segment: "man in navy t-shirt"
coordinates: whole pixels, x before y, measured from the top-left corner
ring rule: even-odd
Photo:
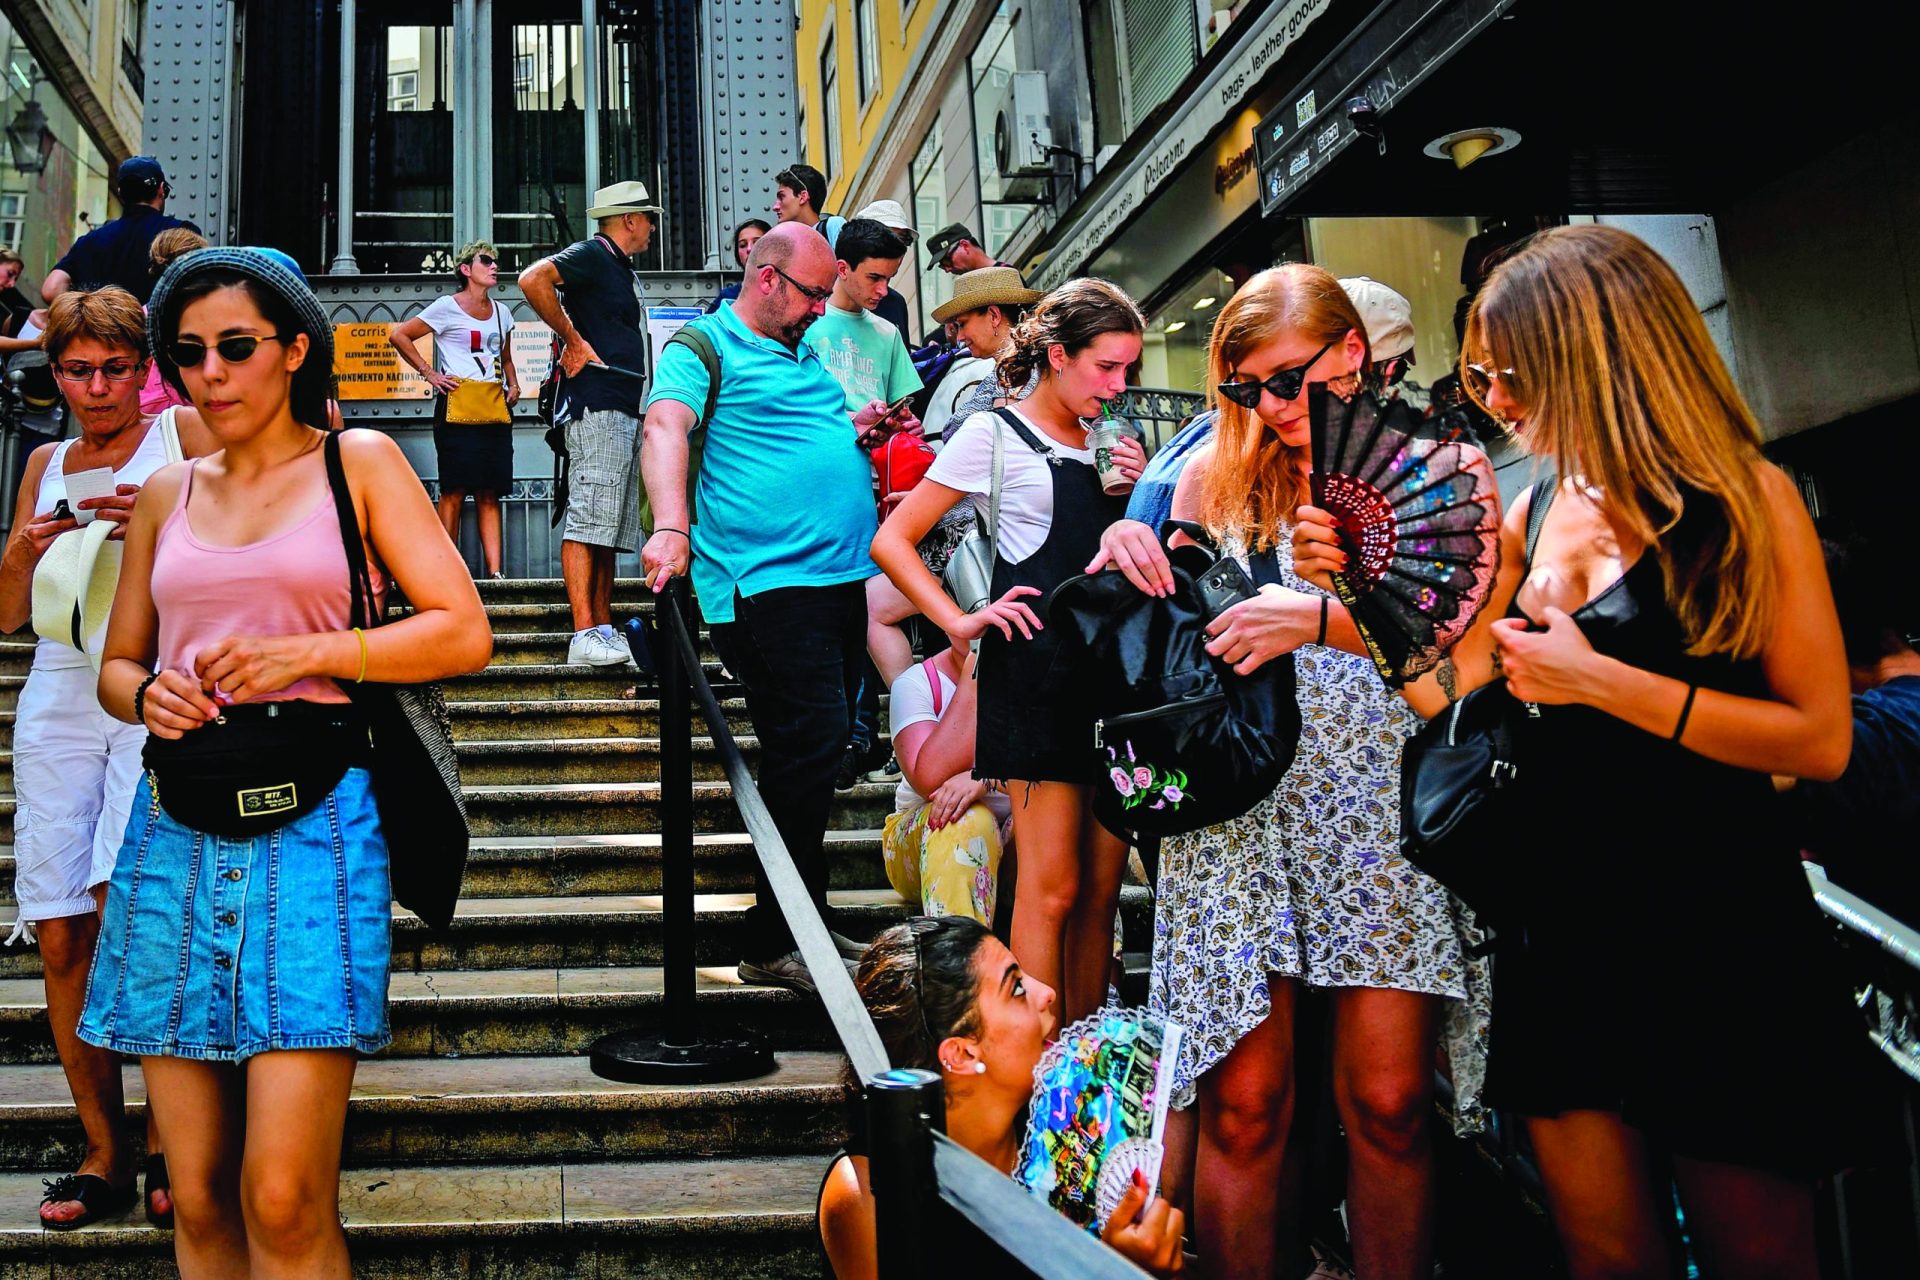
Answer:
[[[68,290],[90,290],[108,285],[121,287],[145,304],[154,284],[149,255],[152,240],[167,229],[182,227],[199,233],[195,224],[165,214],[165,207],[171,191],[159,162],[150,156],[134,156],[119,166],[114,192],[122,205],[123,214],[80,237],[42,282],[42,296],[47,303]]]
[[[565,378],[555,410],[555,423],[564,424],[569,481],[562,546],[562,569],[575,629],[567,662],[600,666],[631,663],[629,648],[613,630],[611,606],[616,552],[636,549],[642,519],[638,488],[639,422],[647,354],[642,287],[629,258],[648,246],[659,211],[642,183],[629,180],[599,190],[587,216],[597,222],[596,234],[528,267],[518,278],[528,303],[563,341],[560,363]]]

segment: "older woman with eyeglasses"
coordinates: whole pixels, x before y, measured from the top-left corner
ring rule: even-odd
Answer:
[[[490,296],[499,281],[498,250],[490,243],[476,240],[460,249],[454,270],[456,293],[436,299],[417,315],[391,327],[389,339],[403,361],[422,374],[435,393],[434,433],[440,485],[438,512],[449,536],[458,544],[461,511],[468,491],[475,495],[477,521],[486,573],[491,579],[503,578],[501,498],[512,486],[512,406],[519,400],[519,384],[511,352],[512,308]],[[449,398],[468,380],[498,383],[505,393],[484,422],[468,417],[449,422]],[[434,336],[434,363],[430,367],[415,344],[430,333]]]
[[[37,936],[54,1039],[86,1136],[86,1151],[76,1173],[49,1181],[40,1214],[46,1228],[69,1229],[124,1211],[136,1198],[118,1055],[79,1041],[76,1029],[100,926],[98,914],[140,775],[145,728],[115,721],[97,705],[93,664],[80,650],[42,636],[18,704],[14,742],[16,919],[10,941]],[[167,460],[165,416],[150,417],[141,411],[140,394],[148,367],[144,310],[130,293],[110,287],[61,295],[51,306],[45,337],[46,350],[78,435],[37,449],[26,463],[11,538],[0,561],[0,629],[15,633],[30,620],[35,571],[54,540],[96,518],[113,523],[112,539],[122,539],[140,488]],[[150,1134],[147,1171],[148,1217],[163,1225],[172,1217],[164,1159]],[[212,436],[190,411],[173,411],[183,454],[193,457],[212,451]],[[112,496],[69,498],[68,477],[110,470]]]

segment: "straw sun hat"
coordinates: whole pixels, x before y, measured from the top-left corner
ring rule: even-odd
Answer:
[[[1026,287],[1017,269],[1005,266],[990,266],[963,273],[955,278],[952,298],[932,311],[934,322],[943,323],[967,312],[992,304],[1007,306],[1024,306],[1033,304],[1045,296],[1043,292]]]

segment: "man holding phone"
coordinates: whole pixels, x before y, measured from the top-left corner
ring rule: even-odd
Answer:
[[[894,324],[871,311],[885,296],[904,259],[907,245],[889,228],[875,219],[857,218],[846,223],[835,243],[838,277],[822,318],[809,329],[805,339],[843,388],[849,415],[878,402],[887,405],[887,415],[861,436],[860,446],[871,449],[897,430],[919,427],[905,403],[924,386],[901,334]],[[880,676],[869,658],[862,661],[863,676],[852,715],[850,739],[836,773],[836,788],[845,790],[864,778],[874,782],[897,781],[899,774],[878,742]],[[876,498],[883,504],[894,496],[880,491],[876,483]]]

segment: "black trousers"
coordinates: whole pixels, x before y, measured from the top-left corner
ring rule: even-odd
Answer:
[[[757,782],[773,820],[824,920],[827,868],[822,846],[833,802],[836,766],[849,740],[852,708],[865,663],[866,603],[863,582],[835,586],[780,588],[734,599],[734,621],[712,626],[713,643],[725,666],[744,684],[746,701],[761,747]],[[791,932],[756,859],[756,901],[747,914],[742,937],[743,958],[761,962],[795,949]]]

